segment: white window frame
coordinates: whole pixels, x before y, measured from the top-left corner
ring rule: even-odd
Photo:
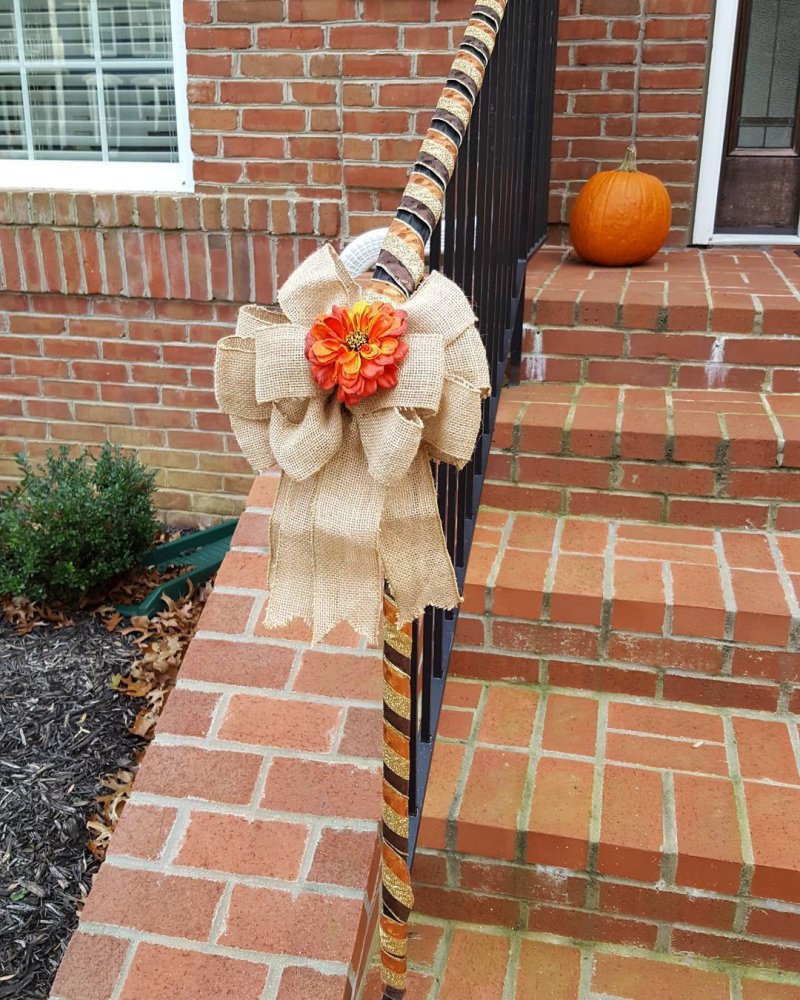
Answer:
[[[194,190],[187,87],[188,81],[183,0],[170,0],[173,71],[178,152],[179,158],[175,163],[109,162],[90,160],[24,159],[0,160],[0,189],[47,190],[64,190],[80,192],[123,193],[161,192],[189,193]]]
[[[796,235],[788,234],[769,235],[764,233],[715,233],[715,221],[719,192],[722,161],[724,149],[740,0],[717,0],[712,34],[710,62],[692,242],[701,245],[795,245],[800,243],[800,227]]]

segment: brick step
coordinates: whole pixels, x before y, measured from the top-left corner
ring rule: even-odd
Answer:
[[[800,395],[715,390],[687,390],[526,383],[504,390],[499,407],[483,500],[488,505],[516,510],[536,510],[567,514],[623,517],[660,523],[790,529],[800,528]]]
[[[789,715],[777,719],[754,711],[718,711],[601,694],[580,694],[546,687],[451,679],[448,683],[422,822],[415,866],[417,908],[422,914],[565,936],[573,939],[646,947],[800,971],[800,845],[794,834],[800,823],[800,777],[796,722]]]
[[[800,391],[800,270],[798,259],[790,249],[731,251],[666,250],[646,264],[635,268],[596,268],[578,261],[564,248],[544,248],[530,262],[526,287],[529,325],[524,340],[524,377],[537,380],[693,388],[721,387],[746,390],[788,392]]]
[[[480,508],[451,665],[454,675],[489,680],[510,679],[696,703],[754,708],[766,711],[800,710],[800,610],[800,536],[783,533],[689,528],[509,512]]]
[[[775,970],[682,955],[678,958],[653,949],[633,948],[602,942],[580,942],[568,937],[521,932],[494,925],[465,924],[457,914],[453,919],[432,918],[415,913],[411,917],[410,970],[407,1000],[572,1000],[610,997],[628,1000],[795,1000],[800,994],[800,976]],[[379,944],[376,934],[370,969],[357,1000],[376,1000],[381,996]]]

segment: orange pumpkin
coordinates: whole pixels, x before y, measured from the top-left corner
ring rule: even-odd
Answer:
[[[667,237],[671,221],[671,202],[667,190],[657,177],[637,171],[635,146],[630,145],[619,170],[598,172],[586,182],[573,206],[570,222],[570,237],[575,250],[586,262],[609,266],[639,265],[652,257],[663,245]]]

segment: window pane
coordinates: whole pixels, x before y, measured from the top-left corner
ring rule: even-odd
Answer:
[[[793,146],[798,97],[798,78],[800,74],[800,4],[795,0],[752,0],[752,10],[748,36],[738,146],[748,148],[785,148]]]
[[[4,3],[0,2],[0,61],[14,60],[18,60],[18,51],[14,21],[14,13],[8,0]]]
[[[98,0],[101,46],[102,58],[135,58],[143,61],[149,58],[169,58],[171,54],[171,34],[169,0]]]
[[[26,155],[26,147],[21,82],[19,73],[0,74],[0,158],[21,157]]]
[[[106,72],[104,78],[109,159],[116,161],[176,162],[178,157],[176,118],[172,72],[162,72],[113,74]]]
[[[25,57],[29,60],[43,60],[61,62],[74,59],[92,59],[93,47],[89,0],[21,0]]]
[[[172,57],[171,0],[19,0],[20,23],[16,23],[16,4],[9,0],[0,0],[0,72],[6,66],[0,97],[0,156],[26,156],[33,159],[74,159],[153,162],[179,162]]]
[[[79,159],[83,160],[102,159],[97,104],[96,75],[93,71],[74,70],[51,73],[29,73],[28,77],[31,109],[31,121],[35,159]]]

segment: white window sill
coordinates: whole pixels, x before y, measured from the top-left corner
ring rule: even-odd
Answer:
[[[0,189],[13,190],[59,190],[112,193],[170,192],[191,193],[195,188],[190,166],[173,163],[160,164],[128,162],[112,163],[95,161],[20,160],[0,162]]]

